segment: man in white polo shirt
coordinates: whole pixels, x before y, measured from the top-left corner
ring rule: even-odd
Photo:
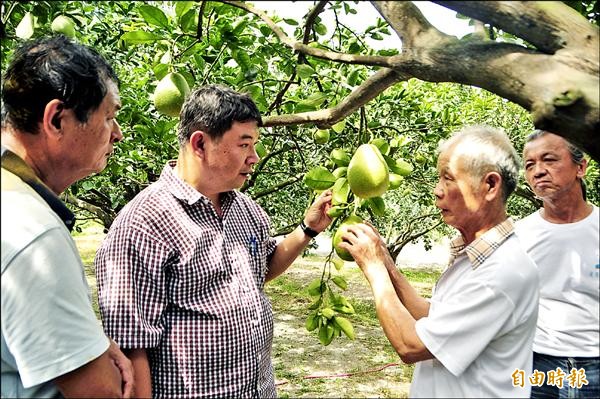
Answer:
[[[521,247],[506,213],[506,200],[517,184],[519,167],[518,157],[505,132],[484,126],[474,126],[462,130],[440,145],[438,164],[439,180],[434,190],[436,205],[441,211],[444,221],[461,233],[451,244],[451,261],[435,286],[431,301],[422,298],[395,267],[383,240],[372,226],[365,224],[350,226],[340,247],[348,250],[362,269],[372,288],[379,320],[387,337],[404,362],[416,364],[410,397],[528,397],[530,393],[527,377],[531,374],[532,360],[531,350],[537,317],[538,295],[538,279],[536,267]]]

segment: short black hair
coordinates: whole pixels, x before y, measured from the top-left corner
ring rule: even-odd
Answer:
[[[2,86],[2,125],[9,124],[21,131],[34,134],[38,132],[38,124],[42,119],[46,104],[55,99],[62,100],[65,109],[73,109],[76,118],[82,123],[86,122],[90,114],[99,107],[107,93],[107,81],[112,80],[119,86],[119,80],[113,69],[96,50],[73,41],[63,35],[37,39],[25,43],[17,49],[5,73]]]
[[[178,132],[179,143],[181,147],[185,145],[194,131],[201,130],[205,132],[212,138],[218,139],[231,128],[233,122],[241,122],[256,121],[258,126],[262,126],[262,118],[256,105],[249,95],[237,92],[230,88],[220,85],[213,84],[200,87],[192,91],[183,104]]]

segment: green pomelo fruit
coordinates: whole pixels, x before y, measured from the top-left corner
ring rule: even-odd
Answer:
[[[389,183],[389,174],[388,167],[382,155],[377,147],[371,144],[363,144],[357,149],[348,166],[347,177],[351,191],[357,196],[361,198],[368,198],[380,196],[387,190]]]
[[[74,22],[68,17],[63,15],[59,15],[52,21],[51,26],[51,30],[57,33],[61,33],[69,37],[74,38],[75,36]]]
[[[330,138],[330,134],[328,130],[318,130],[314,133],[313,138],[316,144],[324,144],[328,142]]]
[[[333,149],[330,155],[330,159],[338,166],[341,167],[348,166],[350,161],[350,157],[345,150],[338,148],[334,149]]]
[[[404,179],[403,177],[399,175],[394,173],[390,173],[389,176],[389,190],[393,190],[399,188],[401,185]]]
[[[350,225],[358,224],[363,222],[361,218],[354,214],[351,215],[342,222],[336,231],[333,238],[332,243],[335,250],[338,256],[342,259],[346,261],[353,261],[354,259],[347,250],[339,248],[339,245],[342,241],[342,235],[345,229]]]
[[[155,108],[161,113],[173,117],[178,117],[186,97],[189,94],[190,90],[188,83],[182,75],[178,73],[169,73],[158,84],[154,93],[154,102]]]

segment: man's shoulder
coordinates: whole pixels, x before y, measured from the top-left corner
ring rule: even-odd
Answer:
[[[244,206],[263,211],[262,207],[253,199],[248,195],[244,193],[237,191],[235,191],[235,199],[239,204],[243,204]]]
[[[516,234],[511,234],[502,244],[486,261],[491,266],[497,267],[498,277],[505,276],[509,280],[513,279],[518,274],[522,279],[530,281],[537,279],[537,269],[535,264],[527,253],[520,240]]]
[[[50,230],[57,229],[67,231],[65,225],[42,198],[30,187],[20,179],[10,173],[6,174],[2,168],[2,192],[0,201],[2,221],[2,241],[3,245],[8,241],[15,243],[25,239],[30,241]]]
[[[118,219],[126,218],[129,219],[133,218],[150,219],[161,217],[163,210],[173,206],[173,204],[176,200],[165,185],[159,180],[159,181],[152,183],[137,194],[132,200],[127,203],[119,213]]]
[[[540,212],[538,208],[537,210],[536,210],[530,214],[516,221],[515,222],[515,230],[519,231],[518,230],[530,227],[530,226],[538,224],[541,219]]]

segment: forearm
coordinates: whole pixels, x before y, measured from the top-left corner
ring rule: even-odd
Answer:
[[[411,316],[416,320],[425,317],[429,314],[430,302],[421,297],[408,281],[404,275],[398,271],[395,265],[385,265],[392,284],[398,297],[404,306],[409,311]]]
[[[372,289],[375,301],[376,311],[382,327],[388,339],[396,351],[404,362],[409,363],[433,358],[416,333],[415,325],[416,321],[407,308],[403,305],[391,280],[386,274],[380,273],[367,276]]]
[[[269,264],[269,269],[266,277],[266,281],[269,281],[275,278],[287,270],[287,269],[301,253],[310,241],[311,238],[306,235],[298,226],[297,228],[288,235],[278,244]]]
[[[122,397],[122,392],[121,387],[122,381],[120,371],[110,358],[108,351],[105,351],[102,355],[86,364],[64,375],[57,377],[54,381],[60,391],[64,397],[91,398]]]
[[[132,362],[134,370],[135,388],[134,397],[139,398],[152,398],[152,389],[150,368],[147,356],[146,349],[142,348],[140,349],[135,349],[125,350],[126,354]]]

